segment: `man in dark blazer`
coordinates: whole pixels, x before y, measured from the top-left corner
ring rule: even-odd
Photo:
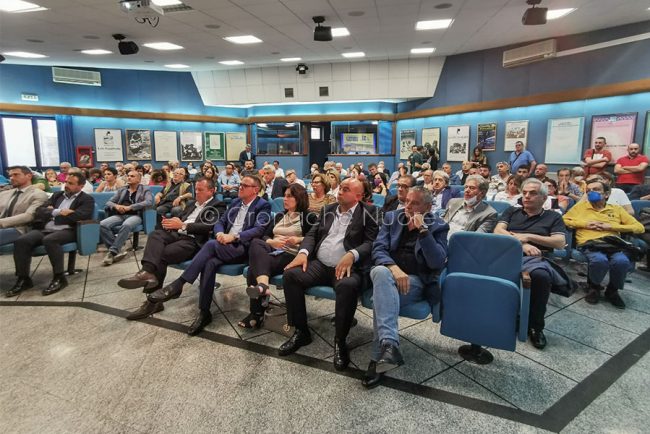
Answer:
[[[397,183],[397,195],[390,195],[386,197],[384,204],[381,210],[382,215],[390,211],[395,211],[393,210],[404,208],[408,191],[411,187],[415,186],[416,180],[412,175],[403,175],[398,178]]]
[[[256,156],[252,151],[251,145],[246,143],[245,150],[241,151],[239,155],[239,162],[241,167],[244,167],[246,161],[252,161],[253,163],[253,167],[257,166],[256,165]]]
[[[400,308],[427,299],[432,306],[440,301],[440,290],[438,286],[438,276],[446,261],[447,253],[447,237],[448,225],[431,212],[432,196],[429,190],[423,187],[412,187],[408,193],[405,208],[387,213],[373,246],[372,260],[375,265],[370,274],[373,284],[374,330],[373,354],[362,384],[369,389],[378,385],[384,372],[403,363],[403,358],[399,349],[398,320]]]
[[[239,197],[232,201],[228,209],[215,225],[213,230],[216,235],[216,240],[210,240],[204,245],[181,276],[170,284],[148,295],[148,300],[154,303],[161,303],[180,296],[185,283],[193,283],[201,274],[199,304],[200,313],[188,329],[188,334],[196,335],[213,320],[210,310],[216,281],[216,272],[220,265],[246,262],[248,258],[248,248],[252,239],[259,238],[264,234],[266,227],[270,223],[271,209],[270,204],[258,196],[261,185],[260,179],[255,176],[244,176],[241,181],[239,189]]]
[[[311,343],[311,336],[308,328],[304,291],[310,287],[321,285],[332,285],[336,294],[335,315],[335,346],[334,365],[337,370],[344,370],[349,364],[349,352],[345,342],[354,317],[359,293],[364,287],[364,278],[369,270],[372,244],[377,234],[377,210],[374,206],[363,203],[364,187],[361,181],[349,177],[341,183],[338,194],[338,203],[325,206],[321,211],[318,224],[314,225],[301,243],[299,252],[296,257],[285,269],[283,276],[283,284],[289,325],[295,326],[296,330],[293,336],[279,348],[279,354],[283,356],[291,354],[303,346]]]
[[[283,178],[276,178],[275,173],[275,169],[272,165],[268,165],[263,168],[263,177],[266,184],[266,190],[263,196],[264,199],[268,201],[280,197],[284,197],[285,191],[289,185],[287,180]]]
[[[19,237],[14,243],[14,259],[16,274],[18,278],[14,286],[5,294],[8,298],[34,286],[29,276],[32,252],[33,248],[40,245],[44,246],[53,269],[53,277],[48,287],[42,290],[42,295],[49,295],[57,292],[67,286],[67,281],[64,275],[64,253],[61,245],[77,242],[76,226],[79,221],[92,219],[95,199],[81,190],[87,181],[81,173],[69,173],[66,181],[64,191],[55,192],[47,202],[36,210],[33,225],[34,229]]]
[[[122,279],[117,283],[121,288],[132,289],[143,287],[145,293],[151,293],[161,288],[165,278],[168,264],[177,264],[191,259],[208,240],[215,224],[225,209],[225,205],[214,197],[216,189],[213,179],[201,178],[195,184],[196,201],[187,207],[179,217],[173,217],[162,221],[163,228],[156,230],[148,236],[141,263],[143,268],[132,277]],[[135,320],[144,318],[165,309],[162,303],[152,303],[147,299],[139,309],[127,316],[127,320]]]

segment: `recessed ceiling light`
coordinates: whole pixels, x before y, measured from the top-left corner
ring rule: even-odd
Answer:
[[[410,53],[413,54],[429,54],[434,52],[436,48],[430,47],[426,48],[415,48],[411,49]]]
[[[343,27],[339,27],[341,28],[332,28],[331,30],[333,38],[334,37],[341,37],[350,35],[350,33],[347,28]]]
[[[158,6],[164,7],[166,6],[170,6],[182,4],[182,2],[178,0],[152,0],[152,3]]]
[[[363,52],[351,52],[347,53],[342,53],[342,56],[348,58],[356,58],[365,57],[365,53]]]
[[[300,57],[292,57],[288,58],[285,58],[279,59],[283,62],[293,62],[302,60],[302,58]]]
[[[214,60],[215,58],[215,56],[205,56],[205,59]]]
[[[440,3],[442,4],[435,5],[434,8],[437,9],[447,9],[452,7],[453,5],[450,3]]]
[[[27,42],[36,43],[42,43],[45,41],[38,39],[26,39]]]
[[[36,53],[17,51],[13,52],[6,52],[2,54],[15,57],[28,58],[43,58],[48,57],[48,56]]]
[[[174,69],[178,69],[189,68],[189,66],[184,64],[166,64],[165,67]]]
[[[205,27],[209,29],[219,29],[221,26],[217,24],[206,24]]]
[[[184,47],[171,43],[167,42],[158,42],[154,43],[147,43],[143,45],[147,47],[158,50],[174,50],[183,49]]]
[[[348,16],[355,17],[359,17],[364,15],[366,13],[363,11],[352,11],[348,13]]]
[[[281,53],[277,51],[275,51],[270,53],[273,55],[278,55]]]
[[[97,55],[112,54],[112,52],[107,50],[101,49],[89,49],[87,50],[81,50],[82,53],[92,55]]]
[[[21,12],[28,12],[46,10],[48,9],[36,4],[20,0],[0,0],[0,10],[8,12],[20,13]]]
[[[151,60],[145,60],[144,63],[155,63],[155,61]]]
[[[548,10],[546,16],[547,20],[551,20],[560,18],[565,16],[576,10],[576,8],[567,8],[563,9],[560,9]]]
[[[444,29],[450,27],[454,19],[442,19],[440,20],[435,20],[421,21],[417,22],[416,26],[416,30]]]
[[[225,65],[231,66],[244,64],[244,62],[237,60],[229,60],[225,61],[221,61],[218,63]]]
[[[259,43],[263,42],[262,40],[252,35],[243,35],[245,36],[240,36],[224,37],[223,39],[236,44],[246,44]]]

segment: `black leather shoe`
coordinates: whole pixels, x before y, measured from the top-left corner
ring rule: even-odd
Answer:
[[[530,339],[533,346],[538,349],[544,349],[547,344],[547,341],[545,336],[543,332],[543,330],[539,330],[531,329],[529,332]]]
[[[376,373],[377,363],[373,361],[371,361],[368,366],[367,370],[364,375],[362,380],[362,384],[365,388],[370,389],[377,387],[381,382],[383,378],[383,373]]]
[[[153,303],[162,303],[172,299],[179,298],[182,292],[182,285],[175,285],[173,281],[172,283],[163,287],[148,295],[147,299]]]
[[[335,339],[335,345],[334,352],[335,350],[333,361],[334,366],[337,371],[341,371],[345,370],[348,366],[350,362],[349,351],[345,340]]]
[[[618,292],[618,290],[610,290],[608,289],[605,293],[605,299],[610,302],[613,306],[619,309],[625,309],[625,304]]]
[[[133,312],[126,316],[126,320],[138,320],[146,318],[156,313],[163,311],[164,307],[163,303],[153,303],[148,300],[146,300],[137,310]]]
[[[382,373],[386,372],[390,370],[398,367],[404,364],[404,360],[398,347],[389,342],[384,342],[381,347],[381,354],[380,358],[377,362],[377,366],[376,368],[377,372]]]
[[[118,286],[127,289],[134,289],[142,287],[147,288],[153,288],[158,285],[158,281],[155,275],[146,271],[142,270],[133,276],[128,278],[120,279],[118,282]]]
[[[13,297],[19,295],[23,291],[29,289],[33,287],[33,283],[30,277],[19,277],[18,278],[14,286],[5,293],[5,297]]]
[[[291,338],[281,345],[278,352],[280,356],[286,356],[291,354],[295,352],[300,348],[309,344],[312,342],[311,334],[307,330],[307,332],[296,329],[296,330]]]
[[[55,293],[66,287],[68,284],[67,280],[63,277],[55,277],[51,282],[48,287],[42,291],[42,296],[47,296]]]
[[[212,316],[210,312],[206,312],[200,311],[199,314],[192,324],[189,327],[187,331],[188,335],[193,336],[198,334],[208,325],[212,322]]]

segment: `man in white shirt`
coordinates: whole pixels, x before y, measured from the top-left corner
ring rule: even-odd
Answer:
[[[232,163],[227,163],[225,167],[225,172],[221,172],[218,177],[218,183],[222,190],[224,197],[228,197],[233,198],[237,197],[240,183],[240,178],[238,174],[234,172],[234,167]]]
[[[283,178],[285,177],[285,173],[283,169],[280,166],[280,164],[278,160],[274,160],[273,163],[273,164],[275,171],[275,177],[278,178]]]
[[[348,171],[345,169],[344,168],[342,163],[341,162],[337,162],[335,165],[336,170],[339,172],[342,178],[348,176]]]

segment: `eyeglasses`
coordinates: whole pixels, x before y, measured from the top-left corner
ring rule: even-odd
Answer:
[[[409,189],[410,187],[410,185],[404,184],[399,184],[397,185],[398,189]]]
[[[244,184],[240,184],[239,187],[240,189],[244,188],[257,187],[257,185]]]

